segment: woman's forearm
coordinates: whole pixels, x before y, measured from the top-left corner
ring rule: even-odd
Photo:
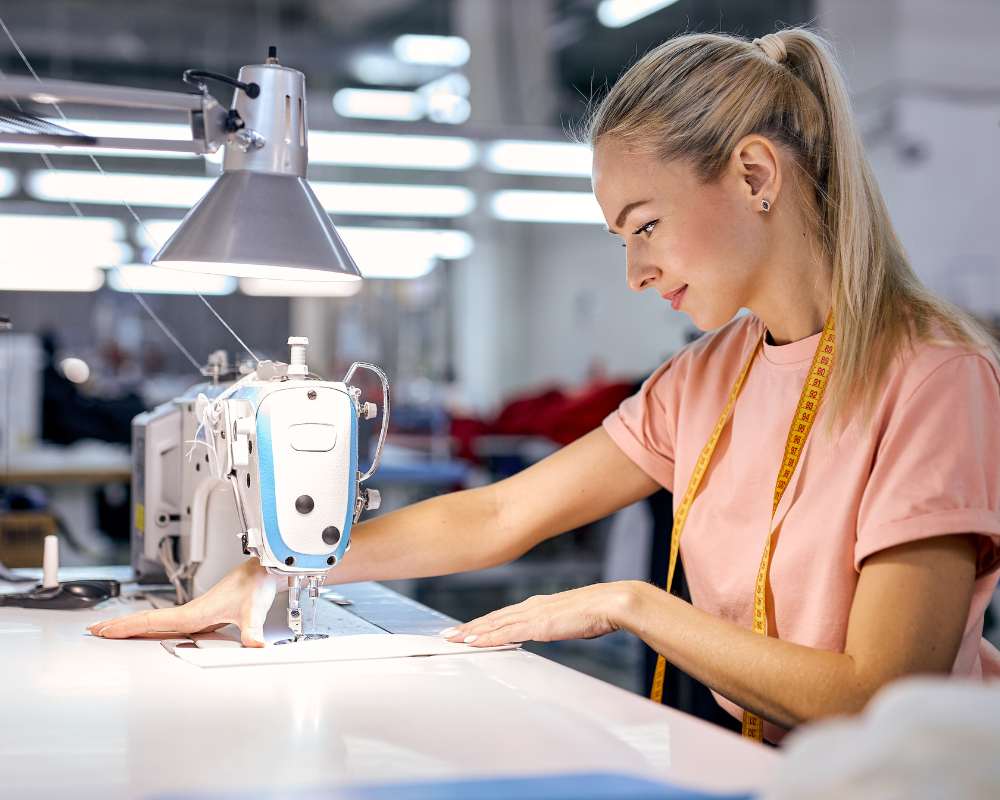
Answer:
[[[649,584],[635,582],[632,602],[628,603],[621,619],[622,627],[637,635],[670,662],[735,703],[778,725],[789,728],[806,721],[835,714],[853,713],[861,709],[877,687],[859,675],[853,658],[845,654],[820,650],[762,636],[705,612]]]
[[[622,626],[636,634],[678,666],[730,700],[768,720],[787,727],[826,716],[859,711],[883,684],[910,674],[947,674],[953,668],[967,622],[975,581],[977,553],[974,536],[952,534],[905,543],[870,555],[862,566],[852,602],[843,653],[827,651],[762,636],[700,610],[647,583],[629,582],[628,602],[617,606]]]
[[[434,576],[495,566],[522,555],[503,529],[495,492],[491,485],[432,498],[374,518],[354,527],[351,537],[351,549],[341,563],[327,573],[327,583],[336,584],[373,580],[377,581]]]

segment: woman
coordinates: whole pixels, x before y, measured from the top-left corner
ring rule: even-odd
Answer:
[[[655,290],[708,332],[661,367],[603,426],[524,472],[499,483],[429,500],[364,523],[356,529],[351,557],[330,574],[333,583],[429,576],[488,567],[516,558],[543,540],[604,516],[665,486],[675,492],[675,526],[693,601],[690,605],[645,582],[603,583],[526,601],[443,632],[447,638],[480,646],[596,636],[626,628],[710,688],[750,736],[778,741],[787,729],[807,720],[859,710],[880,686],[903,675],[934,672],[973,676],[995,668],[996,653],[981,638],[983,615],[1000,571],[1000,381],[995,344],[973,320],[933,296],[920,284],[908,264],[864,157],[840,73],[824,41],[806,29],[788,29],[751,42],[723,35],[685,35],[656,48],[628,70],[594,112],[590,125],[594,190],[611,232],[623,239],[630,288]],[[112,639],[165,630],[191,632],[228,622],[241,626],[244,645],[260,645],[262,618],[273,598],[274,581],[250,560],[188,605],[97,623],[91,632]]]

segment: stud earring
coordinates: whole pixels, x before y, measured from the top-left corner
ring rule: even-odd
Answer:
[[[761,208],[764,213],[769,212],[770,208],[770,201],[766,199],[761,200]]]

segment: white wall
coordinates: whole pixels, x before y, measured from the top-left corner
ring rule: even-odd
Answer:
[[[960,0],[944,3],[927,0],[820,0],[817,22],[833,39],[856,101],[868,152],[895,225],[917,273],[934,291],[984,317],[1000,313],[1000,54],[1000,4],[992,0]]]
[[[527,382],[561,381],[571,386],[582,383],[592,363],[599,362],[611,377],[637,378],[650,372],[683,344],[685,330],[694,329],[686,315],[673,309],[653,291],[637,293],[628,288],[625,277],[624,251],[602,225],[529,225],[528,234],[532,257],[527,279],[529,290],[523,315],[528,330],[525,377]]]

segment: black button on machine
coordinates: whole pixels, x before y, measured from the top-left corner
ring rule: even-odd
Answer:
[[[322,533],[322,538],[325,544],[332,546],[335,545],[340,541],[341,533],[337,527],[331,525],[325,528]]]
[[[295,502],[295,507],[298,512],[302,514],[309,514],[314,508],[314,502],[312,497],[308,495],[300,495]]]

